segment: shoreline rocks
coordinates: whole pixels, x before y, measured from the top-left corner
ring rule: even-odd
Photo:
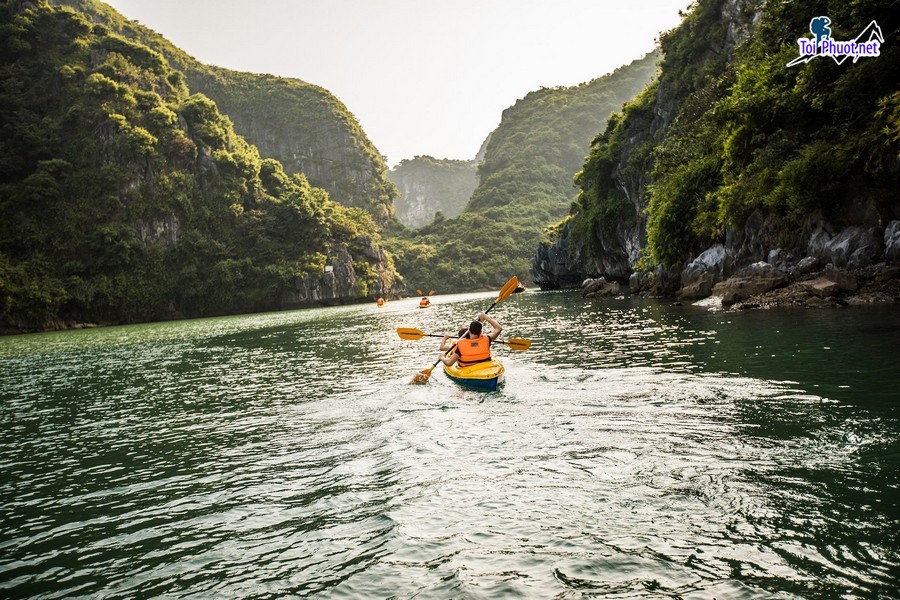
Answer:
[[[582,287],[582,296],[585,298],[617,296],[621,294],[621,285],[615,281],[608,282],[602,277],[597,279],[588,279],[583,282]]]
[[[819,221],[812,227],[807,241],[787,249],[778,247],[764,253],[763,235],[749,235],[746,230],[739,245],[733,240],[711,247],[684,267],[676,298],[694,300],[712,297],[724,308],[744,309],[802,305],[811,307],[861,305],[900,302],[900,220],[892,220],[886,227],[856,226],[834,229]],[[737,257],[756,261],[737,269]],[[754,252],[747,252],[748,239],[754,240]]]
[[[885,227],[851,226],[839,229],[826,226],[823,221],[811,219],[800,238],[785,248],[768,246],[774,236],[761,234],[767,227],[765,221],[758,218],[755,227],[733,235],[723,244],[715,244],[681,267],[664,268],[660,265],[652,272],[631,272],[626,291],[636,296],[669,298],[715,309],[745,309],[784,306],[824,307],[900,303],[900,220],[890,221]],[[602,276],[584,280],[581,287],[583,297],[616,296],[623,293],[614,274],[601,271]]]
[[[851,305],[891,304],[900,301],[900,267],[882,263],[854,269],[838,269],[829,264],[824,270],[807,275],[795,280],[780,288],[760,293],[731,304],[730,308],[740,310],[759,308],[772,308],[784,306],[803,306],[812,308],[831,307],[842,307]]]
[[[679,299],[703,298],[711,295],[714,287],[723,280],[724,267],[727,255],[724,245],[717,244],[702,253],[685,267],[681,274],[682,288],[676,293]]]
[[[784,272],[765,262],[760,261],[752,264],[738,272],[735,276],[718,283],[713,287],[711,295],[721,297],[723,305],[730,305],[749,298],[783,286],[788,282],[788,277]]]

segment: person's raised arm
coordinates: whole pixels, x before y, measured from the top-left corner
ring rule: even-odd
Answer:
[[[479,316],[479,320],[482,322],[487,321],[492,327],[492,331],[488,335],[492,341],[496,340],[500,333],[502,329],[501,325],[497,321],[486,314],[482,312]]]

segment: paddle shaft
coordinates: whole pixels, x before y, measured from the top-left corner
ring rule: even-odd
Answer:
[[[498,339],[494,340],[494,343],[507,344],[511,341],[522,343],[528,341],[521,338],[511,338],[511,340],[504,340]],[[426,337],[443,338],[445,337],[450,338],[454,336],[446,336],[438,334],[430,334],[419,332],[415,334],[418,337]],[[402,338],[405,339],[417,339],[410,337],[408,338]]]

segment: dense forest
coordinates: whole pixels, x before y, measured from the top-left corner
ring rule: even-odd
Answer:
[[[302,173],[313,186],[325,189],[340,204],[366,209],[380,225],[392,221],[397,190],[387,177],[387,165],[347,107],[325,89],[303,81],[264,74],[243,73],[201,63],[152,30],[125,18],[109,6],[97,0],[60,0],[60,4],[67,5],[125,38],[142,44],[160,53],[173,69],[183,72],[191,92],[202,93],[214,101],[221,112],[229,117],[238,133],[257,148],[263,158],[275,158],[289,175]]]
[[[0,1],[0,330],[29,330],[82,322],[115,323],[292,307],[402,293],[404,285],[448,292],[493,288],[515,273],[525,279],[536,247],[535,278],[553,287],[600,275],[623,279],[636,272],[668,282],[657,290],[675,293],[684,266],[719,244],[737,267],[776,249],[800,258],[814,230],[829,239],[844,227],[862,225],[884,255],[888,231],[900,217],[900,114],[898,20],[891,1],[766,3],[761,0],[699,0],[678,28],[661,35],[661,50],[585,84],[533,91],[505,111],[474,162],[417,157],[398,166],[397,181],[408,190],[402,199],[377,151],[348,110],[326,90],[300,81],[204,66],[148,29],[94,0]],[[883,36],[880,55],[841,63],[824,57],[788,67],[798,55],[797,38],[809,35],[810,17],[828,14],[835,39],[847,40],[864,33]],[[395,205],[416,196],[423,219],[403,225],[395,218]],[[425,208],[426,199],[447,201],[448,210]]]
[[[728,0],[700,0],[681,25],[661,37],[662,61],[659,79],[610,119],[604,131],[592,142],[590,154],[576,179],[580,193],[570,215],[554,229],[558,236],[546,243],[580,255],[572,272],[555,274],[573,282],[589,275],[618,275],[629,270],[676,274],[690,260],[715,244],[737,245],[752,219],[761,233],[751,241],[763,250],[783,248],[802,258],[811,231],[863,224],[881,229],[900,216],[897,193],[900,168],[900,49],[897,45],[898,11],[894,2],[878,0],[851,2],[798,1],[781,3]],[[798,37],[810,37],[810,19],[823,14],[831,19],[834,40],[850,40],[867,31],[875,19],[884,38],[879,56],[838,62],[826,57],[788,67],[798,56]]]
[[[401,232],[388,238],[388,246],[405,278],[420,287],[458,291],[488,288],[501,284],[514,272],[526,278],[530,270],[529,260],[542,237],[542,230],[566,215],[576,194],[573,177],[583,163],[592,136],[603,127],[608,117],[647,84],[656,73],[658,54],[653,53],[598,79],[572,87],[544,88],[530,93],[503,113],[500,125],[490,136],[483,161],[478,168],[479,183],[464,211],[456,218],[438,219],[426,227]]]
[[[191,92],[185,78],[157,51],[124,37],[70,9],[40,0],[28,3],[8,0],[0,3],[0,81],[0,291],[0,326],[9,329],[43,328],[62,321],[131,322],[187,315],[204,315],[305,305],[317,300],[361,298],[385,292],[397,283],[392,262],[379,246],[379,231],[369,212],[339,205],[299,174],[288,175],[278,161],[260,158],[258,150],[235,132],[231,122],[206,95]]]

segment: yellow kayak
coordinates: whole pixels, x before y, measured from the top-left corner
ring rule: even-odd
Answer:
[[[474,389],[490,391],[495,391],[504,381],[504,366],[498,359],[492,358],[491,360],[464,367],[454,365],[450,367],[443,365],[444,372],[450,379],[459,384]]]

